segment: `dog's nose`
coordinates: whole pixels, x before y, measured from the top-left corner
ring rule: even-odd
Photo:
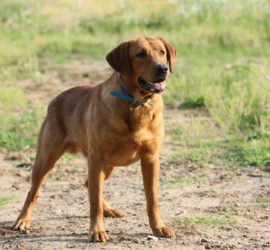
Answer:
[[[165,64],[157,64],[156,67],[156,71],[159,76],[165,75],[168,71],[168,66]]]

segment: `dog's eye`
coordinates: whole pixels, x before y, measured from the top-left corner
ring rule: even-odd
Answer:
[[[138,53],[137,52],[136,57],[145,58],[147,55],[145,51],[142,51]]]
[[[164,50],[160,50],[160,54],[163,55],[165,55],[166,52]]]

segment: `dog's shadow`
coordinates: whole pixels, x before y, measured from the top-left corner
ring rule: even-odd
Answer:
[[[58,230],[57,233],[53,232],[48,233],[48,231],[42,229],[38,229],[38,228],[34,226],[29,230],[18,231],[16,230],[12,230],[12,224],[9,220],[4,222],[0,222],[0,242],[4,243],[7,242],[18,242],[22,241],[31,243],[30,242],[38,244],[39,242],[43,244],[47,242],[70,243],[83,244],[81,243],[89,244],[88,237],[88,230],[82,233],[66,232],[61,232],[61,230]],[[119,233],[112,232],[108,232],[110,237],[108,243],[112,242],[116,242],[129,241],[136,242],[136,239],[139,242],[144,239],[146,239],[148,234],[144,233],[136,233],[132,234],[123,232]],[[50,218],[45,221],[53,220],[56,218]],[[86,218],[86,216],[77,216],[81,218]]]

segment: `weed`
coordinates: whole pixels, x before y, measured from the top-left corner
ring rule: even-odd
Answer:
[[[237,216],[238,214],[236,205],[232,205],[228,207],[224,207],[222,210],[216,211],[213,213],[216,214],[228,217],[228,216],[232,217],[233,216]]]
[[[14,87],[0,87],[0,107],[1,109],[0,116],[2,112],[9,112],[14,109],[23,108],[26,106],[27,102],[27,100],[22,90],[18,88]]]
[[[270,206],[270,197],[262,196],[257,196],[255,202],[256,200],[257,205],[262,208],[269,208]]]
[[[242,65],[240,66],[236,65],[225,71],[215,89],[216,94],[210,99],[208,104],[211,115],[226,131],[241,135],[245,135],[256,132],[266,133],[270,126],[269,122],[270,114],[266,107],[267,107],[270,96],[269,86],[256,72],[255,68],[248,65]]]
[[[203,177],[181,177],[179,178],[169,179],[168,182],[174,184],[193,184],[200,183],[200,182],[202,178]]]
[[[270,146],[268,137],[265,138],[256,140],[249,141],[236,139],[231,139],[229,143],[227,143],[226,150],[220,155],[221,159],[228,163],[231,163],[231,165],[235,165],[236,164],[240,166],[266,166],[268,169],[270,165],[270,157],[269,152]]]
[[[43,113],[43,106],[36,104],[34,105],[29,105],[29,107],[16,116],[14,115],[1,115],[2,121],[0,125],[1,130],[0,131],[0,147],[4,147],[9,151],[16,151],[28,148],[35,146],[37,138],[36,139],[37,132],[40,127],[42,117]]]
[[[194,99],[190,99],[190,98],[187,99],[178,106],[179,109],[192,109],[200,107],[204,107],[205,105],[204,97],[203,96],[199,96]]]
[[[195,176],[193,177],[184,177],[174,178],[170,178],[164,181],[165,182],[161,185],[161,189],[173,189],[178,188],[184,185],[197,184],[199,184],[203,178],[205,176]]]
[[[191,116],[182,126],[176,127],[168,131],[172,138],[175,143],[172,151],[167,160],[171,163],[180,163],[195,162],[200,164],[205,165],[213,163],[217,163],[218,156],[223,149],[223,144],[226,139],[220,132],[218,128],[214,125],[210,119],[206,117],[193,117]]]
[[[214,226],[218,226],[227,225],[235,223],[235,220],[230,220],[220,217],[186,217],[184,218],[176,221],[175,224],[180,225],[196,224],[200,224]]]
[[[10,196],[12,195],[8,196],[0,196],[0,208],[5,205],[12,201],[19,199],[15,196]]]
[[[0,146],[7,149],[9,151],[20,151],[20,150],[29,148],[35,146],[36,138],[29,136],[22,136],[18,134],[14,133],[10,131],[1,131],[0,134]]]
[[[244,137],[239,137],[231,135],[224,135],[219,127],[215,126],[209,119],[199,115],[200,116],[188,120],[179,127],[176,127],[168,131],[175,143],[170,155],[168,156],[167,161],[173,164],[195,162],[205,166],[212,164],[232,167],[247,166],[264,166],[269,169],[270,165],[270,151],[269,136],[258,132]]]
[[[73,160],[75,156],[73,154],[65,153],[66,154],[62,155],[60,159],[61,163],[65,164],[72,160],[72,158]]]
[[[209,190],[207,192],[210,194],[217,194],[218,193],[217,189],[213,188],[209,188]]]

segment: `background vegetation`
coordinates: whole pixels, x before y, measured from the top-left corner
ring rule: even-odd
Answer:
[[[270,6],[269,0],[190,0],[130,1],[120,0],[116,1],[60,0],[37,1],[33,0],[1,0],[0,8],[0,146],[10,151],[24,150],[35,146],[36,134],[41,122],[45,109],[41,104],[30,102],[18,86],[18,82],[27,79],[38,83],[42,74],[47,71],[45,61],[57,65],[64,63],[73,57],[82,58],[101,58],[121,41],[140,36],[161,36],[177,48],[179,57],[164,100],[168,107],[193,111],[186,114],[191,118],[186,126],[180,126],[169,132],[176,143],[171,158],[171,162],[181,162],[206,164],[221,164],[225,166],[263,166],[269,168],[270,162]],[[196,119],[197,116],[209,118],[215,125],[215,130],[202,120]]]

